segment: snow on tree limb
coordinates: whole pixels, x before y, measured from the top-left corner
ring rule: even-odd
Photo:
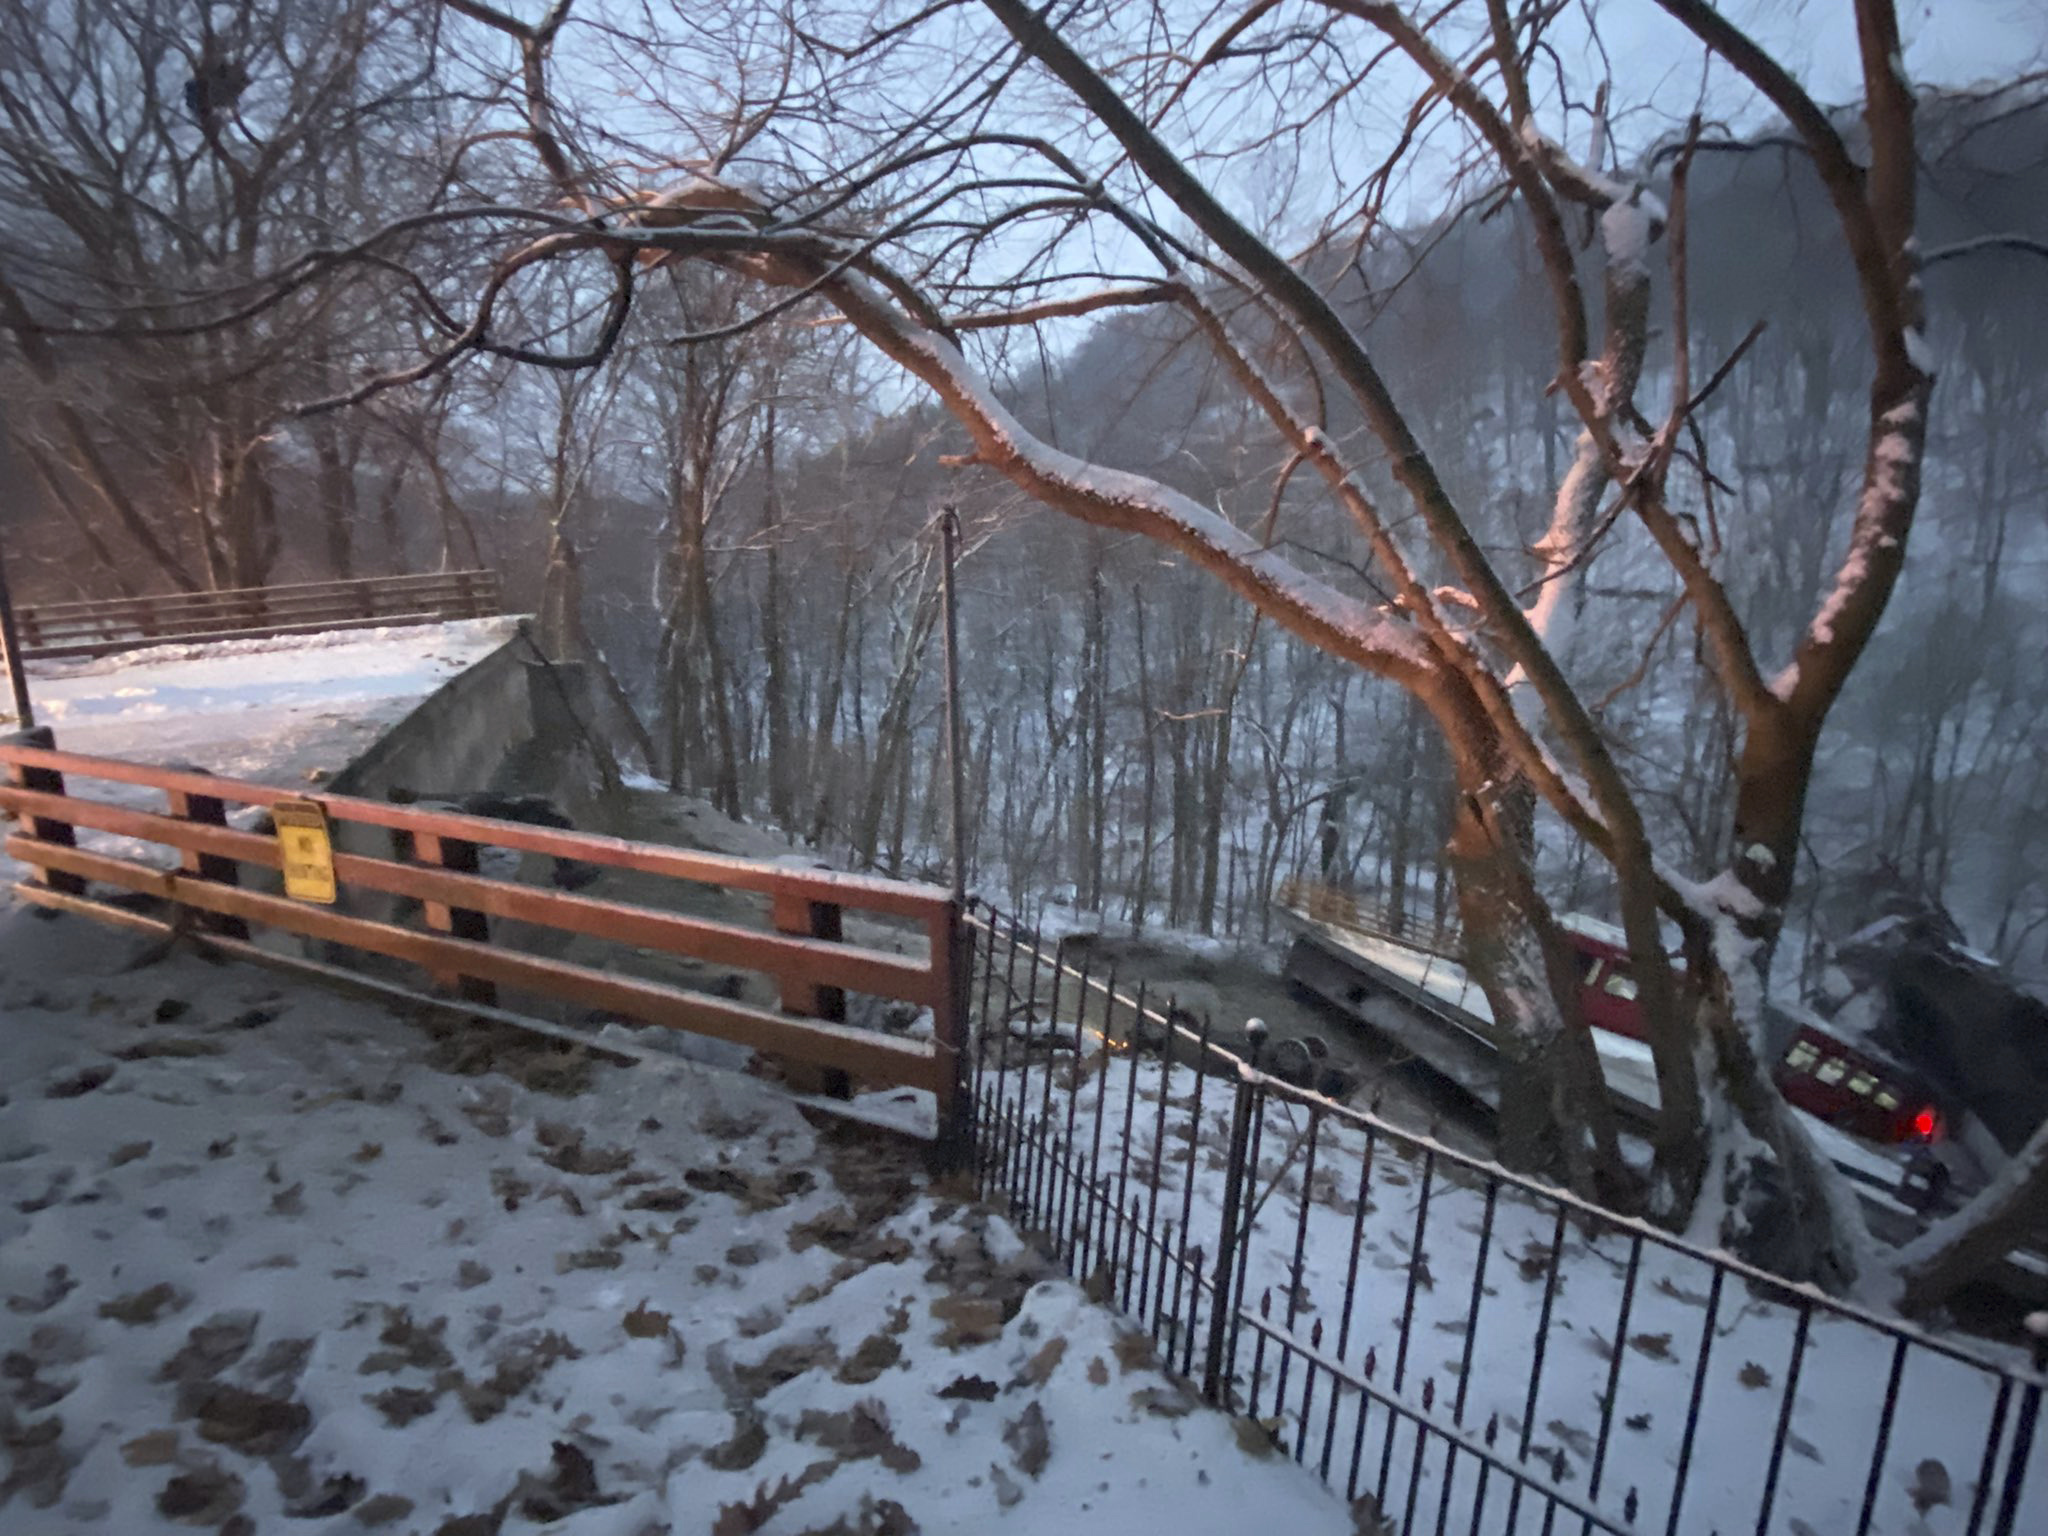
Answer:
[[[975,438],[976,458],[1050,505],[1095,525],[1144,533],[1190,557],[1301,637],[1383,675],[1414,682],[1435,672],[1440,664],[1408,623],[1310,576],[1218,514],[1150,477],[1095,466],[1046,444],[1025,428],[994,394],[953,343],[910,319],[857,278],[845,275],[826,284],[827,296],[870,341],[934,390]]]
[[[1631,848],[1647,846],[1640,819],[1593,721],[1524,618],[1520,606],[1484,553],[1366,349],[1322,291],[1236,217],[1090,64],[1024,0],[981,0],[1013,36],[1053,73],[1117,141],[1135,167],[1328,358],[1389,455],[1394,477],[1412,499],[1432,539],[1468,590],[1511,661],[1524,667],[1561,737],[1596,793],[1601,815],[1593,829],[1610,828]],[[1586,413],[1592,410],[1575,370],[1586,354],[1584,311],[1563,227],[1545,182],[1470,80],[1421,39],[1420,49],[1449,73],[1441,89],[1495,128],[1509,170],[1526,192],[1546,234],[1546,268],[1558,297],[1562,354],[1572,370],[1564,386]],[[1512,738],[1524,733],[1496,679],[1478,695],[1495,727]],[[1420,37],[1396,7],[1327,0],[1331,7]]]
[[[1853,262],[1876,364],[1863,480],[1844,561],[1790,663],[1761,694],[1744,685],[1736,695],[1753,729],[1766,712],[1789,711],[1798,733],[1811,742],[1882,615],[1903,565],[1905,545],[1917,506],[1932,371],[1923,331],[1925,309],[1914,236],[1916,164],[1911,89],[1898,66],[1898,24],[1891,0],[1855,0],[1871,163],[1859,167],[1829,117],[1778,62],[1705,0],[1658,0],[1659,4],[1754,84],[1785,116],[1805,143],[1837,214]]]
[[[1824,709],[1848,673],[1842,656],[1860,652],[1900,571],[1917,501],[1926,434],[1925,385],[1877,417],[1866,459],[1863,488],[1851,529],[1849,545],[1829,592],[1811,619],[1794,658],[1770,684],[1774,696],[1800,709]]]

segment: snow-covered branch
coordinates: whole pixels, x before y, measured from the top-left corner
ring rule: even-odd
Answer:
[[[955,332],[1029,325],[1055,319],[1074,318],[1111,308],[1148,306],[1175,302],[1185,290],[1178,282],[1111,286],[1073,297],[1046,300],[1002,310],[974,312],[949,318],[946,325]]]

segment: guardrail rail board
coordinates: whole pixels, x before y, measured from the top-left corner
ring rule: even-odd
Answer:
[[[137,913],[92,896],[94,886],[149,897],[187,913],[193,937],[246,940],[253,928],[288,934],[416,966],[442,990],[473,1002],[494,1005],[500,987],[744,1045],[788,1063],[843,1072],[868,1084],[924,1089],[938,1097],[940,1128],[958,1124],[957,1089],[966,1021],[955,971],[963,917],[949,892],[934,887],[743,860],[603,836],[339,795],[314,796],[332,825],[383,828],[411,857],[377,857],[336,847],[332,860],[340,902],[330,907],[293,900],[274,889],[283,861],[277,838],[230,825],[229,807],[266,807],[306,797],[275,787],[54,749],[46,731],[0,739],[0,808],[19,822],[5,850],[35,873],[16,887],[29,902],[136,927]],[[477,851],[488,846],[766,895],[771,926],[761,929],[494,877],[478,871]],[[520,952],[491,931],[495,919],[760,973],[776,983],[781,1012],[600,967]],[[841,1023],[848,992],[932,1008],[936,1025],[932,1043],[905,1039]],[[843,941],[842,914],[848,910],[914,920],[929,944],[922,958]],[[164,796],[161,812],[80,793],[74,779],[146,788]],[[353,892],[419,903],[419,927],[350,910]],[[167,851],[164,864],[79,844],[79,832],[140,841]]]
[[[482,569],[120,598],[73,600],[24,606],[16,614],[24,660],[91,658],[166,643],[201,644],[352,628],[417,624],[493,616],[503,611],[498,573]]]

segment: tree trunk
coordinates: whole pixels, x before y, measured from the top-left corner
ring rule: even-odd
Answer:
[[[781,585],[780,552],[781,513],[776,472],[776,410],[772,395],[767,410],[761,445],[764,492],[761,528],[766,553],[761,615],[761,631],[765,670],[763,693],[767,738],[767,765],[770,818],[786,830],[794,825],[795,813],[789,703]]]
[[[1617,1126],[1588,1027],[1579,1008],[1577,967],[1533,881],[1516,828],[1482,801],[1495,781],[1482,762],[1460,764],[1461,793],[1446,850],[1462,915],[1467,971],[1486,993],[1493,1013],[1500,1072],[1499,1142],[1501,1160],[1509,1166],[1581,1191],[1605,1204],[1627,1210],[1635,1200],[1620,1153]]]
[[[1234,658],[1225,658],[1225,679],[1214,719],[1214,734],[1204,787],[1204,814],[1201,855],[1201,888],[1197,915],[1204,934],[1213,934],[1220,873],[1222,829],[1230,783],[1230,755],[1236,699],[1251,654],[1257,642],[1260,616],[1255,611],[1241,650]]]
[[[1151,892],[1157,784],[1157,750],[1144,622],[1145,606],[1142,589],[1134,586],[1132,595],[1140,721],[1140,742],[1143,755],[1143,782],[1141,801],[1139,856],[1132,910],[1133,930],[1143,930]]]
[[[1089,756],[1086,764],[1091,840],[1085,852],[1084,872],[1087,880],[1089,909],[1100,911],[1103,905],[1104,847],[1109,835],[1106,796],[1107,775],[1106,764],[1107,704],[1109,686],[1108,641],[1100,547],[1091,543],[1091,566],[1089,577],[1087,650],[1091,661],[1088,685],[1089,715]]]
[[[1705,1039],[1705,1064],[1718,1091],[1704,1094],[1704,1113],[1668,1105],[1656,1130],[1658,1205],[1672,1214],[1691,1211],[1690,1235],[1789,1277],[1840,1290],[1857,1276],[1860,1212],[1771,1083],[1765,1007],[1771,961],[1790,889],[1811,766],[1812,736],[1781,713],[1751,720],[1738,767],[1733,871],[1709,889],[1716,903],[1708,932],[1689,934],[1685,981],[1673,1004],[1692,1018],[1673,1021],[1684,1039]],[[1660,1054],[1660,1086],[1667,1065]]]
[[[895,784],[899,758],[909,751],[910,717],[926,644],[938,613],[936,583],[921,578],[896,669],[877,724],[875,753],[869,769],[863,804],[853,832],[853,849],[862,862],[871,866],[876,863],[885,808]]]
[[[737,753],[729,694],[728,666],[718,630],[713,589],[709,573],[702,521],[697,523],[687,568],[693,587],[693,607],[696,618],[695,641],[701,646],[705,664],[703,695],[709,706],[712,762],[712,800],[720,811],[735,818],[741,814]]]
[[[348,579],[354,576],[354,526],[358,511],[355,467],[351,456],[345,454],[334,416],[316,418],[311,434],[317,467],[317,481],[322,516],[327,574],[334,579]]]
[[[1390,924],[1398,933],[1406,917],[1417,757],[1415,737],[1421,726],[1420,712],[1411,700],[1402,709],[1397,763],[1395,769],[1395,801],[1389,818],[1387,866],[1387,907]]]
[[[829,653],[830,669],[820,700],[811,755],[812,777],[815,785],[811,837],[813,843],[822,843],[830,826],[834,809],[833,791],[837,770],[834,745],[848,662],[848,639],[858,595],[857,570],[848,564],[832,647]]]

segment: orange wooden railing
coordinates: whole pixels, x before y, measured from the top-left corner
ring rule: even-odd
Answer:
[[[968,949],[960,907],[943,888],[737,859],[592,834],[337,795],[315,796],[334,829],[335,906],[295,901],[277,889],[282,860],[277,837],[229,826],[228,808],[302,799],[286,789],[53,749],[46,731],[0,739],[0,808],[20,820],[4,848],[34,872],[16,888],[28,902],[161,931],[177,921],[196,938],[250,952],[249,925],[407,963],[444,991],[492,1005],[500,987],[735,1042],[785,1061],[841,1071],[866,1084],[923,1088],[938,1095],[942,1135],[959,1130]],[[765,895],[771,929],[758,929],[478,874],[478,849],[492,847]],[[762,973],[778,983],[780,1012],[603,968],[524,952],[491,931],[494,919],[599,939],[621,950],[657,951]],[[849,991],[931,1008],[936,1039],[926,1043],[839,1023]],[[923,930],[925,954],[911,957],[842,941],[842,914],[851,911],[909,920]],[[164,863],[78,845],[80,830],[140,840],[170,853]],[[79,794],[80,779],[161,794],[161,811]],[[155,897],[172,910],[159,918],[95,896],[98,887]],[[362,910],[394,908],[393,897],[418,901],[418,925]],[[352,850],[366,842],[391,846],[389,857]],[[383,839],[348,834],[351,828],[382,829]]]
[[[497,615],[503,610],[498,575],[492,570],[468,570],[148,596],[56,602],[18,607],[16,617],[23,659],[94,657],[166,643],[202,643]]]

